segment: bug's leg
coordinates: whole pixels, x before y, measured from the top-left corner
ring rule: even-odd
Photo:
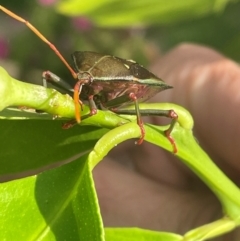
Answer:
[[[76,122],[79,123],[81,122],[80,109],[80,105],[82,109],[83,108],[83,104],[81,100],[79,98],[83,84],[85,84],[87,80],[79,80],[75,85],[73,89],[70,85],[70,84],[65,81],[53,73],[49,71],[45,71],[42,75],[43,79],[43,86],[46,87],[47,87],[47,83],[49,82],[56,87],[57,87],[64,90],[66,92],[71,93],[69,92],[74,92],[73,98],[74,100],[75,110]],[[66,129],[70,128],[70,127],[74,125],[69,123],[71,122],[64,124],[63,128]]]
[[[73,127],[73,126],[77,124],[76,120],[74,119],[69,121],[68,121],[62,125],[62,129],[69,129]]]
[[[141,132],[141,136],[139,140],[137,142],[139,145],[143,142],[145,134],[145,130],[143,124],[143,122],[141,118],[141,115],[139,107],[138,100],[135,94],[134,93],[130,93],[118,97],[112,100],[105,103],[105,107],[109,108],[110,109],[114,112],[117,113],[122,114],[121,109],[115,109],[114,106],[117,106],[123,104],[121,103],[125,103],[130,100],[134,102],[135,108],[132,113],[132,114],[137,116],[137,124],[139,125]]]
[[[97,114],[97,108],[95,103],[93,99],[93,95],[92,95],[88,97],[89,99],[90,113],[86,115],[85,114],[83,118],[86,118],[93,115]],[[77,124],[77,123],[76,119],[72,120],[71,120],[63,124],[62,128],[64,129],[68,129],[72,127]]]
[[[140,139],[136,142],[138,145],[142,144],[143,141],[145,136],[145,130],[143,124],[143,120],[142,122],[139,106],[138,101],[136,95],[134,93],[130,93],[129,96],[129,98],[133,100],[134,101],[135,109],[137,117],[137,123],[139,126],[141,131],[141,135]]]
[[[172,145],[173,147],[173,153],[177,153],[177,149],[176,144],[174,139],[171,135],[171,133],[178,119],[178,117],[177,113],[173,110],[165,110],[147,109],[140,109],[138,108],[141,115],[142,116],[164,116],[172,119],[172,120],[168,129],[164,131],[165,134],[168,139]],[[136,114],[136,106],[135,109],[120,109],[114,110],[114,112],[119,114],[134,115]]]
[[[90,116],[97,114],[97,108],[95,102],[93,98],[95,96],[91,95],[88,97],[90,109]]]
[[[177,149],[176,144],[174,139],[171,135],[171,133],[178,119],[178,117],[177,113],[173,110],[170,110],[166,111],[166,117],[171,118],[172,120],[168,129],[164,131],[166,136],[172,145],[173,147],[173,152],[176,153],[177,153]],[[163,112],[164,114],[164,109]]]
[[[73,90],[72,86],[67,82],[55,74],[49,71],[44,71],[42,74],[42,76],[43,86],[47,88],[48,87],[48,83],[50,83],[55,87],[59,88],[61,90],[70,94],[72,94]]]

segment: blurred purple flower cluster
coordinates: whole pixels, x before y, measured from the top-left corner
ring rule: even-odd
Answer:
[[[9,54],[9,48],[8,43],[5,39],[0,37],[0,58],[3,59],[7,58]]]
[[[38,0],[38,3],[41,5],[46,6],[50,6],[56,3],[58,0]]]
[[[72,20],[73,26],[78,30],[82,31],[86,31],[91,30],[93,25],[90,20],[87,17],[81,16],[77,17],[73,17]]]

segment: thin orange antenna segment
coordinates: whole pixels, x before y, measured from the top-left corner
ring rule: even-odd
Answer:
[[[0,9],[8,15],[20,22],[24,23],[28,28],[32,30],[35,34],[51,48],[61,60],[69,70],[71,73],[74,79],[77,79],[77,75],[76,73],[71,67],[68,63],[55,46],[38,31],[32,24],[27,21],[9,10],[4,7],[0,5]]]
[[[0,10],[1,10],[11,17],[17,20],[18,21],[23,23],[33,32],[44,42],[50,47],[61,60],[71,73],[73,77],[73,78],[77,80],[78,77],[77,74],[71,67],[59,51],[49,40],[30,23],[21,17],[12,12],[4,7],[0,5]],[[74,90],[74,96],[75,112],[76,120],[79,124],[81,120],[80,112],[80,110],[79,101],[81,105],[82,105],[79,99],[79,89],[81,88],[81,84],[82,83],[78,82],[75,87]]]
[[[81,104],[82,107],[82,103],[81,102],[80,105],[79,105],[80,100],[79,98],[79,94],[81,90],[82,86],[82,82],[83,81],[79,80],[74,87],[74,96],[73,100],[74,98],[75,110],[75,116],[77,123],[80,123],[81,121],[80,110],[80,106]]]

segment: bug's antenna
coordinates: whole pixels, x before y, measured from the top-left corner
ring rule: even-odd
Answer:
[[[0,9],[8,15],[20,22],[24,23],[28,28],[32,30],[35,34],[51,48],[61,60],[69,70],[71,73],[74,79],[77,79],[77,75],[76,73],[71,67],[65,59],[54,45],[47,39],[30,23],[24,19],[12,12],[4,7],[0,5]]]

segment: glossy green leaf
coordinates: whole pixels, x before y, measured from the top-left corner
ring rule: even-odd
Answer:
[[[91,173],[87,160],[87,154],[78,160],[55,169],[47,171],[39,175],[9,182],[0,185],[0,240],[16,240],[20,241],[33,240],[56,240],[60,241],[66,240],[70,241],[85,240],[99,241],[103,240],[103,228],[97,200]]]
[[[147,230],[136,228],[105,228],[105,231],[106,241],[156,241],[182,241],[183,237],[179,235],[171,233],[163,232],[159,232]]]
[[[77,159],[83,153],[90,150],[96,142],[107,130],[96,127],[84,126],[77,126],[64,131],[61,127],[61,121],[33,120],[1,120],[0,131],[1,132],[0,139],[1,146],[0,163],[0,176],[1,180],[8,178],[14,177],[14,174],[18,174],[18,177],[33,174],[45,169],[59,165]]]
[[[116,26],[121,27],[126,26],[155,24],[172,23],[201,17],[205,15],[223,10],[229,0],[186,0],[182,1],[174,0],[170,1],[158,0],[151,0],[147,1],[143,0],[134,0],[130,1],[122,0],[103,0],[99,1],[93,0],[88,1],[84,0],[80,1],[76,0],[66,0],[58,2],[57,9],[60,13],[68,15],[75,16],[84,15],[89,18],[95,25],[111,27]]]

